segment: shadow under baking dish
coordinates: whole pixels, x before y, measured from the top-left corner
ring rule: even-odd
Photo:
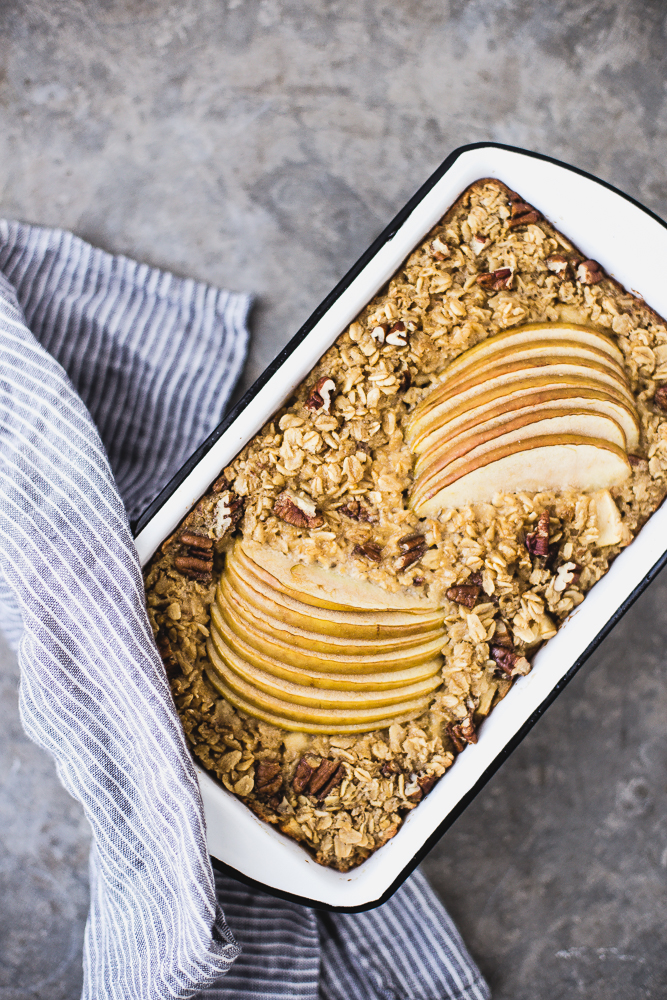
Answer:
[[[397,270],[408,255],[471,183],[483,177],[497,178],[515,190],[589,257],[598,261],[619,283],[636,292],[661,315],[667,314],[667,282],[663,279],[667,252],[667,225],[649,210],[601,180],[547,156],[495,143],[477,143],[456,149],[432,175],[323,302],[232,411],[198,449],[133,526],[139,556],[143,566],[220,473],[293,392],[339,335]],[[478,744],[467,747],[424,800],[407,815],[397,835],[352,872],[342,873],[318,865],[300,846],[257,817],[196,763],[206,817],[209,849],[214,865],[243,881],[272,894],[318,908],[350,912],[372,908],[387,900],[482,788],[607,634],[667,562],[667,504],[663,504],[553,637],[536,655],[530,675],[520,678],[480,727]]]

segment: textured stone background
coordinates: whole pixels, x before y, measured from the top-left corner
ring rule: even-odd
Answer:
[[[94,243],[188,275],[259,294],[245,384],[249,384],[432,169],[458,144],[492,138],[552,154],[602,176],[667,216],[667,114],[665,64],[667,10],[661,0],[366,0],[355,5],[338,0],[26,0],[18,4],[0,3],[0,213],[71,229]],[[492,984],[495,1000],[660,998],[667,996],[665,877],[667,873],[667,703],[664,650],[667,644],[667,577],[661,578],[637,604],[505,766],[430,855],[425,866]],[[80,989],[80,952],[86,905],[87,829],[79,808],[59,786],[50,761],[22,735],[16,711],[17,667],[3,648],[0,664],[0,1000],[74,1000]]]

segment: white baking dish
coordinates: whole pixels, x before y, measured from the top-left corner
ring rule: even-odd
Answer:
[[[228,463],[290,395],[322,355],[468,185],[482,177],[497,177],[535,206],[574,243],[629,289],[638,291],[659,314],[667,315],[667,226],[646,209],[597,179],[546,157],[497,144],[485,143],[459,148],[442,165],[319,308],[272,365],[139,520],[135,543],[144,564]],[[480,728],[478,744],[468,747],[425,800],[408,815],[396,837],[347,875],[317,865],[302,848],[263,822],[197,765],[207,821],[209,852],[235,876],[309,905],[342,910],[365,909],[387,899],[511,752],[599,642],[667,561],[667,504],[662,506],[546,646],[537,654],[531,674],[519,680]]]

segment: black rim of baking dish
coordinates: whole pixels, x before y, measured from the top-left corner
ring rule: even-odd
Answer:
[[[315,310],[294,336],[202,444],[198,448],[133,524],[132,528],[135,538],[158,512],[216,442],[239,416],[254,397],[278,370],[347,288],[388,241],[392,239],[417,206],[462,155],[472,150],[492,148],[519,154],[551,163],[594,182],[627,201],[667,229],[667,223],[635,199],[610,184],[579,168],[544,154],[505,144],[493,142],[479,142],[458,147],[440,165]],[[216,858],[210,857],[216,869],[253,888],[282,899],[323,911],[351,913],[372,909],[387,901],[468,806],[528,733],[585,662],[659,573],[667,564],[667,552],[664,552],[568,671],[529,718],[498,754],[473,786],[452,809],[379,898],[356,906],[336,906],[271,887],[244,874]]]

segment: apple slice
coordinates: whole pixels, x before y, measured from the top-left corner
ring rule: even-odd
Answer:
[[[603,351],[618,364],[623,366],[624,358],[620,349],[608,336],[594,329],[580,325],[557,322],[553,323],[535,323],[505,331],[487,338],[464,352],[452,360],[443,374],[443,378],[447,379],[470,363],[480,362],[504,349],[518,349],[539,341],[575,341],[582,346],[589,346],[599,351]]]
[[[421,482],[413,487],[415,502],[420,502],[422,498],[433,493],[434,489],[439,489],[445,479],[449,484],[467,473],[468,469],[488,464],[487,456],[499,454],[501,457],[509,451],[519,450],[530,451],[533,446],[533,441],[542,442],[547,444],[574,443],[599,445],[614,448],[622,454],[627,465],[627,457],[623,449],[606,440],[577,434],[548,434],[525,438],[519,433],[498,438],[447,464],[433,474],[423,476]],[[560,488],[564,488],[571,484],[564,481]],[[509,492],[517,492],[514,488],[508,489]],[[496,461],[493,457],[489,461]]]
[[[639,446],[639,422],[636,412],[625,403],[613,397],[603,390],[568,386],[536,390],[532,389],[498,396],[473,408],[462,408],[420,441],[413,449],[420,457],[415,468],[416,477],[429,464],[433,455],[440,447],[459,435],[478,429],[482,430],[495,421],[499,426],[508,422],[526,410],[537,412],[552,409],[590,409],[610,417],[622,427],[626,441],[626,449],[633,453]]]
[[[510,396],[517,387],[539,389],[546,387],[571,386],[581,382],[600,391],[606,391],[630,407],[634,407],[634,400],[626,387],[611,378],[605,379],[598,372],[585,370],[581,366],[560,364],[541,367],[525,368],[518,362],[518,367],[504,372],[496,372],[493,379],[485,380],[481,372],[449,398],[443,399],[421,418],[417,426],[418,431],[425,430],[428,435],[446,420],[449,413],[464,407],[472,408],[478,406],[481,398],[500,388],[499,396]],[[411,446],[415,448],[414,437]]]
[[[601,547],[618,544],[623,538],[623,524],[620,511],[608,490],[602,490],[595,493],[592,498],[595,508],[598,533],[597,546]]]
[[[508,384],[499,380],[470,399],[448,401],[418,416],[416,409],[410,423],[408,441],[413,451],[420,453],[430,447],[441,426],[447,423],[474,416],[489,406],[509,406],[525,399],[528,406],[528,396],[537,396],[539,401],[546,401],[576,390],[580,391],[584,398],[610,399],[629,410],[631,414],[636,414],[634,400],[626,388],[619,389],[599,383],[597,379],[567,376],[551,376],[547,373],[536,378],[519,379]]]
[[[324,636],[320,633],[309,632],[293,625],[288,627],[281,621],[262,614],[261,618],[238,602],[232,590],[226,586],[223,577],[216,595],[216,606],[231,629],[238,635],[245,637],[257,648],[263,648],[260,643],[283,644],[321,654],[337,654],[363,657],[367,655],[382,654],[392,655],[393,651],[412,648],[440,637],[445,641],[442,627],[413,635],[393,637],[389,639],[361,639],[345,636]]]
[[[354,705],[351,693],[349,699],[351,703],[349,707],[328,707],[322,702],[319,706],[303,705],[284,701],[257,689],[232,671],[227,669],[223,680],[218,671],[211,671],[207,676],[218,674],[226,687],[245,700],[250,706],[265,710],[294,723],[313,723],[331,725],[331,732],[338,732],[338,723],[350,724],[367,723],[370,729],[376,728],[393,719],[396,714],[420,708],[424,710],[428,706],[429,695],[423,696],[403,702],[396,702],[374,707],[358,707]]]
[[[262,572],[254,571],[270,586],[301,602],[324,608],[336,610],[348,610],[352,608],[371,611],[384,611],[388,610],[424,612],[433,610],[435,605],[419,595],[405,590],[393,593],[370,581],[341,574],[334,569],[328,569],[317,564],[304,565],[266,545],[243,541],[234,556],[241,562],[245,555]]]
[[[485,452],[476,460],[458,464],[456,470],[431,483],[428,489],[411,499],[412,506],[422,516],[436,516],[440,510],[491,501],[497,492],[537,492],[547,490],[559,491],[568,487],[584,490],[604,489],[620,483],[631,473],[630,465],[624,451],[609,442],[568,435],[563,437],[537,437]]]
[[[344,709],[348,708],[359,709],[394,705],[429,694],[442,683],[437,664],[435,670],[429,677],[394,688],[378,688],[367,677],[365,687],[358,684],[350,684],[346,687],[327,688],[310,684],[307,674],[295,682],[264,672],[237,655],[234,651],[212,641],[207,647],[210,661],[216,671],[230,686],[234,687],[237,677],[257,689],[285,702],[285,714],[290,714],[293,707],[300,705],[322,708]]]
[[[370,685],[379,689],[390,689],[425,680],[435,675],[442,666],[442,660],[439,654],[435,659],[410,667],[395,669],[381,670],[370,675],[366,672],[334,673],[294,666],[287,658],[283,661],[273,658],[270,670],[264,671],[295,683],[306,683],[316,687],[345,690],[366,688]],[[214,625],[211,630],[213,641],[220,654],[222,646],[226,646],[243,659],[242,654],[230,643],[225,643],[225,635]]]
[[[225,579],[238,597],[247,607],[254,608],[258,617],[265,613],[282,621],[287,625],[294,625],[305,630],[331,636],[347,636],[352,639],[394,638],[411,635],[420,635],[426,630],[441,627],[444,619],[444,612],[431,612],[428,617],[400,612],[387,612],[381,615],[369,612],[337,611],[318,608],[295,601],[266,587],[257,580],[252,580],[252,586],[238,575],[235,564],[228,557],[225,572]]]
[[[507,360],[489,370],[481,368],[471,372],[469,378],[465,372],[462,379],[442,384],[427,397],[432,407],[439,406],[455,398],[460,402],[469,394],[474,395],[493,386],[497,380],[503,380],[507,386],[514,380],[537,378],[543,375],[569,375],[591,379],[625,393],[631,401],[631,396],[624,378],[606,366],[594,361],[573,356],[565,356],[555,359],[549,357],[525,358],[518,360]]]
[[[413,487],[415,494],[419,493],[423,484],[451,464],[466,457],[472,459],[490,449],[499,447],[514,441],[522,441],[532,437],[552,435],[556,437],[571,434],[608,441],[625,450],[625,436],[620,426],[610,417],[587,410],[566,411],[549,410],[533,412],[528,411],[501,425],[493,424],[485,430],[478,429],[458,436],[436,451],[432,450],[430,462],[417,478]]]
[[[371,723],[353,723],[338,721],[334,724],[306,722],[302,720],[295,722],[286,717],[256,706],[239,695],[225,684],[222,680],[211,668],[206,673],[207,680],[218,693],[235,708],[269,724],[289,731],[328,735],[362,733],[380,729],[392,723],[403,723],[418,717],[428,705],[430,698],[420,699],[416,708],[402,711],[383,721],[375,721]]]
[[[308,654],[302,649],[281,644],[263,643],[270,648],[265,652],[236,634],[227,626],[215,605],[211,605],[214,626],[225,643],[248,662],[267,672],[275,674],[281,663],[294,667],[328,673],[370,673],[395,669],[404,669],[434,660],[440,655],[444,639],[442,635],[427,643],[392,653],[368,654],[364,657],[329,654]]]
[[[586,345],[582,346],[572,341],[539,340],[532,344],[526,344],[519,348],[505,347],[489,356],[467,364],[444,379],[442,383],[451,387],[468,379],[476,372],[484,372],[490,379],[496,369],[512,361],[539,360],[555,363],[562,358],[571,359],[578,358],[584,363],[590,362],[601,366],[617,376],[621,382],[626,382],[625,369],[605,352]]]

